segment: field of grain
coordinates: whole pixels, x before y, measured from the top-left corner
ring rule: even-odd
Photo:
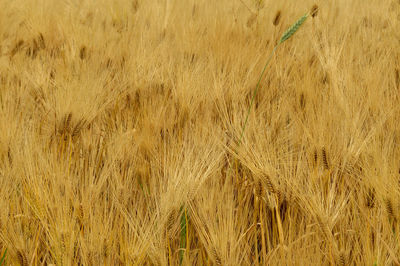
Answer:
[[[156,0],[152,1],[138,0],[0,0],[0,265],[372,265],[400,265],[400,0],[275,1],[271,0]],[[252,104],[252,97],[266,60],[285,31],[307,12],[309,17],[295,34],[279,46],[271,58]]]

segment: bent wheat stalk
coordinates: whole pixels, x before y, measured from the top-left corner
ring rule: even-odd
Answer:
[[[267,59],[266,63],[260,75],[252,96],[250,104],[245,120],[244,124],[242,128],[240,137],[239,141],[239,145],[241,144],[245,129],[247,125],[252,106],[253,106],[255,98],[257,94],[263,76],[272,57],[277,49],[280,45],[281,44],[287,40],[296,33],[302,24],[303,24],[310,14],[311,13],[307,13],[299,19],[290,27],[285,31],[277,44],[273,49],[271,53]]]

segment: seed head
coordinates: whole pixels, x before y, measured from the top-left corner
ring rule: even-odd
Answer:
[[[281,16],[281,12],[282,11],[278,10],[275,16],[273,21],[273,25],[276,26],[279,24]]]
[[[326,150],[324,147],[322,150],[322,156],[324,167],[327,171],[329,168],[329,164]]]
[[[290,38],[300,27],[305,21],[309,15],[308,13],[304,15],[293,24],[289,29],[284,32],[279,42],[279,44],[282,43]]]
[[[314,4],[311,9],[310,12],[310,14],[313,18],[317,16],[318,15],[318,11],[319,9],[318,5]]]

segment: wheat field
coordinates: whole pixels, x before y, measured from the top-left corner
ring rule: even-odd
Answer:
[[[347,1],[197,0],[96,0],[0,0],[0,265],[400,265],[400,0]],[[253,105],[251,99],[264,64],[284,32],[303,15],[313,11],[295,35],[277,48],[262,78]]]

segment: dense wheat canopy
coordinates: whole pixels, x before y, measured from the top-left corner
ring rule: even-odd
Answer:
[[[0,260],[4,253],[7,265],[400,265],[400,0],[275,1],[271,0],[153,0],[64,0],[0,0]],[[305,14],[310,15],[295,35],[280,45],[271,59],[249,113],[251,98],[267,58],[286,30]],[[249,112],[248,122],[241,139],[242,128]]]

